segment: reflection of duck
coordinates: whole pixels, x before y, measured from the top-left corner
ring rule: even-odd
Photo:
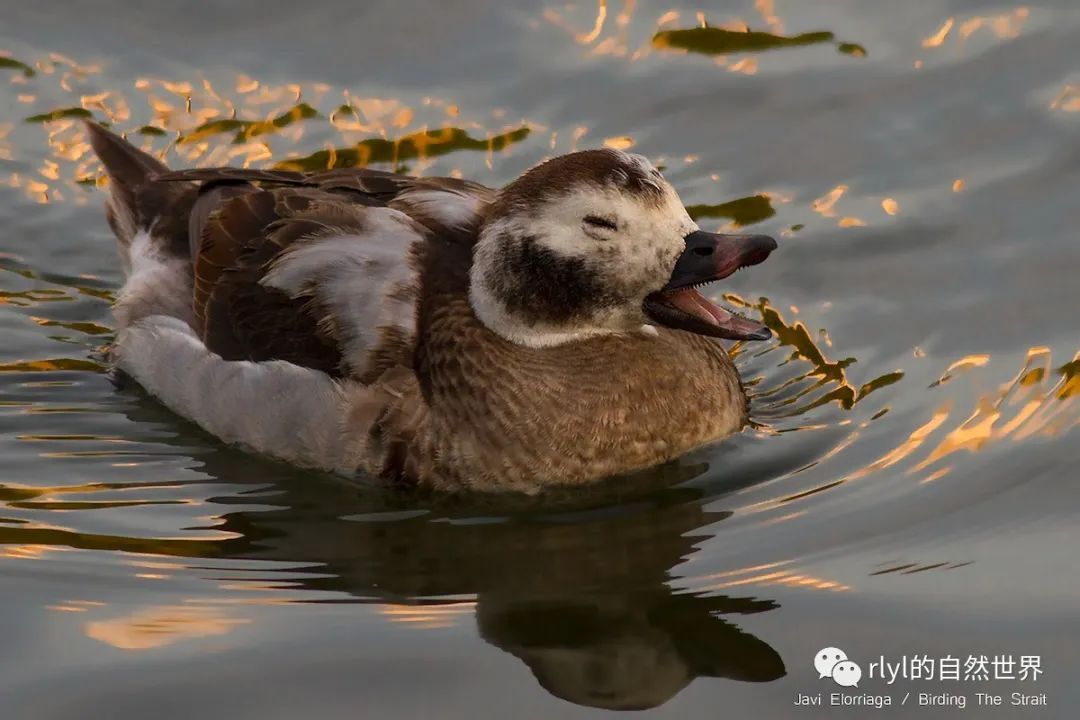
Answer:
[[[502,606],[497,599],[479,603],[477,613],[481,636],[527,663],[539,683],[552,694],[578,704],[611,709],[644,709],[659,706],[679,692],[696,677],[705,676],[753,682],[772,681],[786,674],[782,659],[769,645],[714,615],[759,612],[775,607],[774,603],[740,598],[704,598],[658,594],[653,598],[633,596],[604,596],[561,602],[512,602]]]
[[[451,489],[537,488],[542,484],[575,484],[665,461],[733,432],[746,423],[746,401],[734,367],[717,338],[762,339],[769,329],[709,303],[693,288],[765,259],[776,243],[761,236],[716,235],[699,231],[664,177],[643,158],[611,150],[577,152],[539,165],[499,192],[452,178],[420,179],[358,168],[307,175],[288,171],[196,170],[169,174],[161,163],[96,125],[88,125],[91,141],[113,180],[109,219],[120,241],[128,279],[117,305],[119,366],[170,407],[222,438],[299,464]]]
[[[318,576],[291,581],[312,589],[346,592],[366,601],[400,604],[452,602],[475,596],[478,628],[483,639],[522,660],[546,690],[569,701],[590,706],[627,709],[659,706],[699,676],[769,682],[786,674],[783,661],[772,647],[717,615],[757,613],[777,608],[771,600],[678,594],[667,585],[670,570],[694,552],[694,544],[707,534],[699,529],[723,519],[726,513],[704,511],[695,491],[670,487],[630,505],[609,505],[606,498],[591,509],[556,508],[492,500],[483,507],[467,509],[457,504],[431,509],[430,515],[401,519],[371,510],[394,508],[335,483],[315,483],[300,477],[278,484],[275,502],[287,507],[275,511],[228,513],[221,529],[243,535],[245,543],[230,543],[229,557],[313,563]],[[701,472],[698,467],[669,467],[667,481]]]

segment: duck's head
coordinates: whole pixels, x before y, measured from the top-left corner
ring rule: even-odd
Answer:
[[[476,247],[470,280],[470,299],[477,316],[487,327],[511,342],[536,347],[556,345],[599,334],[649,332],[656,324],[718,338],[758,340],[770,337],[770,331],[762,324],[732,313],[706,300],[695,288],[730,275],[741,268],[762,262],[777,245],[773,239],[759,235],[727,235],[702,232],[691,218],[673,188],[644,157],[604,148],[567,154],[535,166],[503,189],[487,212]]]

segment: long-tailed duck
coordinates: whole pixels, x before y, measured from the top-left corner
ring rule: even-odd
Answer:
[[[720,339],[762,340],[771,336],[766,326],[711,304],[694,288],[764,260],[777,244],[768,236],[711,234],[698,229],[669,183],[644,157],[609,149],[579,151],[538,164],[500,190],[455,178],[417,178],[369,169],[339,169],[313,173],[227,168],[170,171],[164,164],[94,123],[86,131],[111,180],[107,216],[119,242],[126,280],[116,304],[115,364],[160,401],[221,439],[299,465],[443,489],[535,491],[550,484],[581,484],[662,462],[737,431],[747,423],[747,398]]]

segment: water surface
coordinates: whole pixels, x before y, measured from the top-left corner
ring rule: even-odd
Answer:
[[[891,708],[895,716],[1073,717],[1080,695],[1072,676],[1078,666],[1080,393],[1080,12],[1072,0],[1017,5],[959,0],[926,3],[765,0],[694,5],[629,1],[564,5],[527,2],[123,3],[7,6],[0,24],[0,583],[0,709],[4,718],[379,717],[579,717],[608,708],[646,708],[672,718],[866,716],[865,708],[793,708],[797,694],[967,694],[968,708]],[[754,429],[660,469],[590,491],[532,500],[404,496],[292,469],[226,448],[107,373],[96,352],[114,334],[108,305],[122,278],[101,209],[100,170],[77,123],[83,116],[109,123],[176,166],[226,164],[307,168],[362,165],[504,183],[545,156],[591,146],[631,147],[661,165],[705,230],[744,227],[778,236],[782,248],[766,263],[716,288],[774,328],[775,340],[732,348],[751,393]],[[815,651],[832,644],[864,665],[883,656],[1039,656],[1042,672],[1036,680],[864,681],[846,692],[812,670]],[[1046,693],[1048,708],[973,709],[975,691]]]

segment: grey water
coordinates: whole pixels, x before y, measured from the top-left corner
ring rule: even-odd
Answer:
[[[889,696],[894,717],[1076,717],[1080,627],[1080,9],[1075,2],[875,1],[579,2],[84,2],[0,6],[0,661],[0,716],[6,719],[190,717],[573,718],[632,708],[666,718],[868,716],[876,710],[829,700]],[[362,165],[428,175],[459,174],[496,187],[548,155],[604,145],[640,151],[663,168],[704,230],[745,227],[777,237],[781,248],[766,262],[712,289],[774,329],[774,340],[731,347],[751,396],[752,429],[660,469],[584,491],[537,497],[442,497],[389,491],[294,469],[225,447],[109,373],[99,354],[115,332],[108,307],[122,277],[102,208],[101,170],[80,129],[82,117],[108,123],[175,167],[227,164],[308,169]],[[916,657],[959,660],[959,679],[871,677],[871,662]],[[820,677],[813,658],[824,647],[840,647],[863,672],[857,689]],[[967,706],[919,705],[921,694],[965,695]],[[985,680],[963,668],[984,655],[990,664]],[[800,696],[822,694],[824,706],[796,706]],[[977,692],[1002,697],[1002,705],[977,705]]]

